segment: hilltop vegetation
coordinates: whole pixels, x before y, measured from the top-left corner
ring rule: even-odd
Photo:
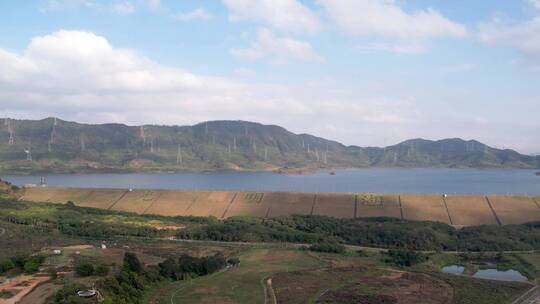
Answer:
[[[190,126],[159,126],[155,125],[133,126],[117,124],[89,125],[50,118],[38,121],[5,119],[0,126],[0,170],[6,172],[25,172],[48,171],[61,172],[104,171],[177,170],[285,170],[342,167],[423,167],[540,168],[540,157],[522,155],[512,150],[502,150],[489,147],[479,142],[456,139],[433,141],[418,139],[410,140],[385,148],[346,146],[337,142],[305,134],[294,134],[278,126],[239,121],[212,121]],[[27,160],[26,149],[31,155],[31,161]],[[13,141],[10,145],[10,131]]]

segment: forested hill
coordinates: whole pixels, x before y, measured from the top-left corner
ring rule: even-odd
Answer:
[[[410,140],[386,148],[346,146],[337,142],[305,134],[294,134],[281,127],[242,121],[210,121],[191,126],[159,126],[155,125],[131,126],[120,124],[89,125],[48,118],[41,120],[24,120],[2,119],[0,126],[0,170],[4,172],[28,172],[49,171],[53,172],[155,170],[217,170],[221,169],[244,170],[281,170],[346,167],[459,167],[498,168],[540,168],[540,157],[526,156],[511,150],[502,150],[489,147],[479,142],[456,139],[433,141],[418,139]]]

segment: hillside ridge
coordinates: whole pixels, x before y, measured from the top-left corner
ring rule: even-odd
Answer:
[[[325,168],[401,167],[502,168],[540,168],[540,156],[524,155],[509,149],[502,150],[490,147],[478,141],[452,138],[438,140],[412,139],[386,147],[373,147],[347,146],[339,142],[308,134],[295,134],[278,125],[265,125],[260,123],[237,120],[220,120],[203,122],[190,126],[141,125],[133,126],[118,123],[96,124],[79,123],[50,117],[42,120],[19,120],[4,118],[0,124],[0,172],[75,172],[98,171],[166,171],[243,170],[289,171]]]

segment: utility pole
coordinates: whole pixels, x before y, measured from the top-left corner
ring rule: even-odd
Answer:
[[[233,143],[234,151],[236,151],[237,150],[236,137],[235,135],[233,138]]]

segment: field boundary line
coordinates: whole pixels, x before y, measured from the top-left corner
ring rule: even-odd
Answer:
[[[233,196],[223,213],[221,217],[221,219],[224,219],[227,213],[235,200],[236,196],[237,198],[238,192],[235,192]]]
[[[354,203],[354,213],[353,217],[356,218],[358,218],[358,194],[355,194]]]
[[[538,208],[540,209],[540,204],[537,200],[537,199],[533,197],[531,198]]]
[[[485,196],[486,201],[496,220],[499,226],[502,226],[501,222],[492,205],[488,197],[489,196]]]
[[[401,200],[401,195],[398,195],[398,202],[400,210],[400,213],[401,219],[405,219],[404,218],[403,206]]]
[[[446,210],[447,214],[449,219],[450,225],[453,225],[453,221],[451,216],[449,210],[446,199],[446,198],[443,194],[442,199],[443,200]]]
[[[192,206],[196,204],[201,196],[202,193],[206,193],[204,192],[200,192],[186,208],[185,210],[185,214],[187,215],[189,210],[190,210]]]
[[[314,209],[316,205],[317,199],[317,194],[314,194],[312,206],[311,208],[310,215],[313,215]]]
[[[111,205],[106,209],[109,210],[110,210],[121,200],[129,193],[129,190],[125,190],[122,194],[117,200],[113,201]]]
[[[538,287],[536,284],[535,286],[528,290],[511,303],[512,304],[518,304],[522,303],[526,304],[528,303],[523,301],[527,301],[531,300],[530,296],[534,294],[534,292],[537,292],[538,294]],[[529,303],[531,303],[530,301]]]
[[[158,196],[153,200],[152,201],[150,205],[142,212],[143,215],[147,213],[150,208],[154,206],[155,202],[158,202],[156,201],[160,199],[163,194],[163,192],[159,192]]]

